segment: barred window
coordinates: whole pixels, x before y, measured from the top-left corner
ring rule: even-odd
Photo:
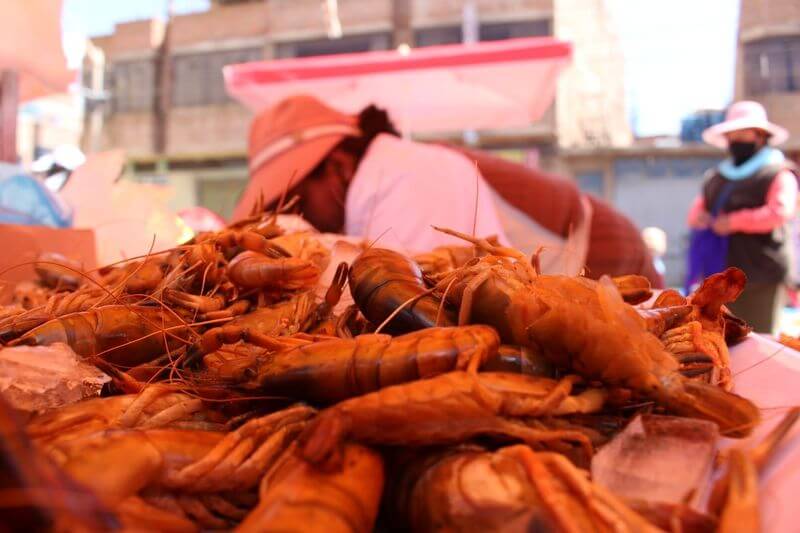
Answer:
[[[277,58],[305,57],[363,52],[375,50],[385,50],[390,47],[391,37],[389,33],[374,33],[372,34],[350,35],[335,39],[319,39],[278,43],[275,47],[275,54]]]
[[[172,104],[177,107],[220,104],[230,101],[229,97],[226,93],[222,69],[227,65],[259,60],[263,55],[262,48],[258,47],[200,53],[181,54],[173,57]]]
[[[479,34],[481,41],[491,41],[518,38],[540,36],[547,36],[551,34],[550,25],[550,20],[543,20],[492,23],[484,23],[480,25]]]
[[[525,37],[550,35],[550,20],[534,20],[532,21],[497,22],[479,24],[479,41],[491,41]],[[455,44],[463,41],[463,31],[461,25],[451,25],[419,29],[415,31],[415,46],[420,47],[449,44]]]
[[[415,46],[422,47],[449,44],[462,43],[462,26],[443,26],[441,27],[434,27],[415,30]]]
[[[746,94],[753,95],[775,92],[791,92],[800,91],[800,36],[786,36],[763,39],[745,43],[744,48],[744,81]]]
[[[154,62],[150,59],[143,59],[115,63],[111,69],[112,111],[117,112],[126,112],[150,110],[153,104],[154,90]]]

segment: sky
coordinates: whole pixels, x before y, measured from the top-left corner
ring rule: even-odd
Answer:
[[[605,0],[619,35],[625,59],[626,100],[631,124],[637,134],[642,136],[679,133],[681,118],[697,109],[725,107],[732,100],[733,90],[739,0]],[[64,0],[63,20],[65,46],[69,60],[73,63],[81,56],[84,37],[111,33],[116,22],[149,18],[164,11],[167,0]],[[210,0],[172,0],[177,14],[207,9]]]
[[[677,133],[680,127],[680,118],[697,109],[726,107],[733,97],[739,0],[607,0],[611,14],[616,23],[625,59],[626,99],[632,124],[639,135],[652,135],[666,133]]]

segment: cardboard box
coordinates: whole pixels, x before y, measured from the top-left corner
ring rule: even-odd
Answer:
[[[32,263],[43,253],[48,252],[59,253],[82,264],[84,269],[92,269],[97,267],[94,231],[87,229],[60,229],[41,226],[25,226],[0,224],[0,304],[7,304],[12,298],[14,286],[20,281],[37,279]]]

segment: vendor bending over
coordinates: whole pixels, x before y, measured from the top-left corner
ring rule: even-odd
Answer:
[[[543,245],[546,249],[541,258],[544,271],[574,271],[585,265],[589,276],[636,274],[647,276],[656,287],[662,284],[639,232],[629,220],[598,199],[582,194],[571,181],[546,175],[482,152],[401,139],[386,113],[370,105],[357,116],[341,114],[311,96],[293,96],[256,116],[250,129],[249,150],[251,179],[235,211],[234,219],[247,217],[261,195],[266,203],[274,205],[288,187],[289,196],[298,195],[303,216],[320,231],[346,234],[379,241],[377,245],[410,254],[428,251],[437,246],[464,243],[431,228],[435,225],[479,236],[496,236],[500,242],[530,254]]]

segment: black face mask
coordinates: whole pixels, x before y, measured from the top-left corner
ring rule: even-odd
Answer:
[[[752,142],[730,142],[728,148],[729,153],[730,153],[734,163],[737,167],[752,157],[758,149],[756,143]]]

